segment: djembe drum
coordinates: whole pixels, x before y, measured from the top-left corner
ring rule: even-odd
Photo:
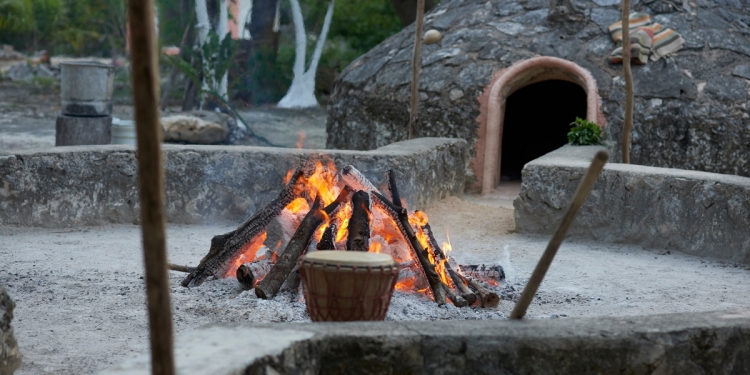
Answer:
[[[397,264],[390,255],[386,254],[352,251],[317,251],[306,255],[298,262],[308,314],[313,321],[365,321],[384,320],[398,276],[399,269]]]

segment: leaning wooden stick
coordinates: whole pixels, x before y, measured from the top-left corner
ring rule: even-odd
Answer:
[[[131,78],[137,136],[137,147],[139,194],[140,201],[148,317],[149,317],[151,356],[151,374],[171,375],[175,373],[173,350],[173,333],[165,235],[164,180],[161,146],[161,136],[158,105],[159,72],[154,17],[154,5],[152,0],[131,0],[127,3],[131,42]]]
[[[417,4],[415,28],[415,41],[412,65],[411,99],[410,106],[410,117],[408,133],[408,139],[413,139],[416,135],[418,131],[418,118],[419,96],[418,90],[419,82],[419,73],[421,62],[420,53],[421,51],[422,33],[424,18],[424,12],[425,0],[417,0]]]
[[[595,156],[584,178],[579,185],[574,195],[570,205],[559,227],[549,243],[523,291],[510,316],[510,319],[520,319],[525,315],[526,311],[538,289],[556,253],[563,241],[578,211],[585,201],[593,187],[593,186],[607,161],[609,156],[606,151],[599,151]]]

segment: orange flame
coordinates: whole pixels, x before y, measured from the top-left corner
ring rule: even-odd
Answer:
[[[309,205],[306,199],[304,198],[297,198],[287,205],[285,208],[291,212],[295,214],[299,214],[304,212],[308,212],[310,209]]]
[[[256,259],[257,251],[262,247],[265,240],[268,234],[264,231],[259,235],[255,237],[248,243],[244,246],[239,257],[236,258],[230,265],[225,273],[224,277],[234,277],[238,268],[243,264],[250,262]]]

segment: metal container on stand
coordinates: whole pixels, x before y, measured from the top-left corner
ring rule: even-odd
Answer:
[[[112,114],[113,107],[112,100],[114,81],[114,67],[109,65],[96,62],[82,61],[84,62],[69,62],[61,64],[61,113],[56,120],[56,146],[109,144],[111,140]]]

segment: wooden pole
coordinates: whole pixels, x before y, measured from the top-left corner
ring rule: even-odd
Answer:
[[[424,10],[425,0],[417,0],[417,12],[415,28],[415,41],[412,68],[411,96],[410,111],[410,117],[408,133],[408,139],[413,139],[416,135],[418,131],[418,120],[419,94],[418,90],[419,82],[418,78],[421,60],[420,56],[423,24],[424,20]]]
[[[128,0],[128,17],[131,35],[131,75],[137,138],[137,151],[143,244],[148,313],[149,317],[152,370],[152,374],[171,375],[175,373],[173,353],[173,334],[165,236],[164,193],[164,181],[161,148],[161,132],[158,107],[159,95],[159,86],[157,44],[154,19],[155,19],[153,0]]]
[[[520,319],[525,315],[526,311],[538,289],[556,253],[563,241],[578,211],[585,201],[604,166],[607,161],[609,156],[606,151],[599,151],[595,156],[584,178],[579,185],[560,225],[550,241],[541,258],[522,293],[511,314],[509,319]]]
[[[633,123],[634,90],[633,85],[633,81],[631,67],[631,45],[629,23],[630,0],[622,0],[622,20],[623,62],[624,76],[626,87],[626,97],[622,139],[622,160],[624,164],[630,164],[630,139]]]

